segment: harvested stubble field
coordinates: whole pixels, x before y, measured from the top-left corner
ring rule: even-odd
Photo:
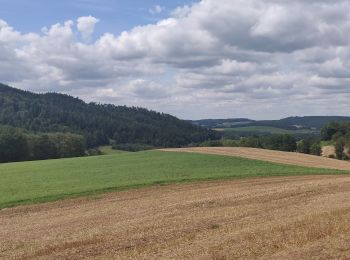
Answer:
[[[0,258],[9,259],[187,259],[350,259],[350,176],[343,175],[331,176],[276,177],[245,180],[213,181],[194,184],[179,184],[112,193],[94,198],[74,199],[31,206],[23,206],[0,211]]]
[[[296,165],[308,167],[322,168],[331,169],[346,170],[350,170],[350,164],[349,162],[317,156],[298,153],[292,152],[287,152],[268,150],[252,148],[238,147],[195,147],[193,148],[179,148],[161,149],[162,151],[177,152],[199,153],[204,154],[222,155],[247,158],[257,160],[267,161],[291,165]]]
[[[64,198],[60,192],[72,192],[77,189],[93,196],[0,210],[0,259],[7,259],[282,259],[350,259],[350,177],[347,173],[333,169],[350,170],[349,163],[318,157],[245,148],[192,148],[171,150],[118,155],[2,165],[0,173],[6,183],[1,183],[5,200],[15,196],[32,199],[23,202],[38,202],[37,197],[48,194],[54,195],[56,199]],[[229,178],[251,178],[245,179],[208,181],[197,183],[184,183],[103,194],[93,192],[96,187],[101,189],[110,185],[130,185],[131,180],[136,182],[130,187],[182,181],[185,173],[186,180],[201,180]],[[252,160],[257,159],[300,166],[284,165]],[[20,183],[35,190],[21,189]],[[244,159],[219,155],[237,156],[251,158]],[[331,169],[307,168],[301,166],[318,167]],[[26,182],[15,182],[26,177]],[[173,151],[188,152],[192,154],[178,153]],[[207,153],[216,155],[197,154]],[[252,178],[260,176],[266,178]],[[283,177],[278,175],[291,175]]]

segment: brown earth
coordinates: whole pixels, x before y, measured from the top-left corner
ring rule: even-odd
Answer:
[[[93,197],[0,210],[0,258],[5,259],[294,259],[350,259],[350,176],[342,175],[329,176],[277,177],[245,180],[217,181],[154,187],[108,194],[101,197]]]
[[[181,148],[165,149],[161,149],[162,151],[183,152],[198,153],[211,154],[242,157],[252,159],[275,162],[278,163],[286,164],[303,166],[321,168],[337,169],[342,170],[350,170],[350,162],[317,156],[310,155],[292,152],[288,152],[276,151],[261,149],[252,148],[234,147],[194,147],[192,148]]]

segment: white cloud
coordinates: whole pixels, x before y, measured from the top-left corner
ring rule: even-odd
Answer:
[[[90,40],[95,28],[95,25],[100,21],[96,18],[91,16],[87,16],[85,17],[79,17],[77,20],[77,27],[83,38],[88,41],[89,40]]]
[[[183,18],[190,14],[191,12],[191,6],[187,5],[183,6],[181,6],[176,8],[176,9],[171,12],[172,16],[178,18]]]
[[[153,7],[149,9],[149,13],[153,15],[156,15],[162,13],[164,11],[164,7],[163,7],[159,5],[157,5],[153,6]]]
[[[120,104],[143,106],[177,115],[186,118],[211,117],[237,117],[246,116],[255,118],[280,117],[296,113],[305,114],[326,114],[338,112],[330,107],[336,104],[343,109],[341,113],[350,113],[347,103],[350,96],[350,21],[350,1],[321,1],[301,0],[294,1],[258,0],[203,0],[195,4],[176,8],[169,17],[154,24],[139,26],[117,35],[107,32],[94,41],[90,39],[98,19],[90,16],[78,18],[76,26],[72,20],[56,24],[44,29],[42,33],[22,34],[0,19],[0,80],[21,88],[38,91],[60,91],[79,96],[85,99]],[[79,32],[83,37],[80,41]]]

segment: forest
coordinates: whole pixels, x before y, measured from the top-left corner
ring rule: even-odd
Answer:
[[[69,133],[50,133],[36,134],[30,133],[21,129],[10,127],[0,127],[0,162],[11,162],[31,160],[39,160],[63,158],[84,156],[82,155],[88,155],[90,150],[86,150],[86,147],[84,137],[80,135]]]
[[[0,126],[3,126],[0,143],[0,150],[4,151],[5,144],[13,132],[13,137],[22,136],[21,140],[27,140],[29,151],[32,143],[49,141],[54,143],[66,138],[71,141],[64,141],[65,145],[74,144],[88,149],[110,144],[129,146],[131,144],[137,144],[148,147],[179,147],[208,140],[214,140],[220,137],[216,132],[193,124],[170,115],[136,107],[117,106],[109,104],[86,103],[79,99],[67,95],[54,93],[38,94],[13,88],[6,85],[0,84]],[[66,152],[58,152],[61,148],[56,147],[49,158],[68,157]],[[34,152],[30,150],[29,158],[41,158],[41,156],[34,156]],[[9,131],[8,127],[16,128],[15,131]]]
[[[147,109],[135,107],[117,106],[109,104],[86,103],[79,99],[66,95],[54,93],[41,94],[37,94],[8,87],[0,84],[0,124],[21,128],[34,132],[69,132],[83,135],[86,140],[87,147],[95,147],[109,143],[109,139],[112,139],[119,143],[142,143],[157,146],[179,146],[188,144],[192,142],[198,142],[216,137],[214,132],[190,123],[167,114],[147,110]]]

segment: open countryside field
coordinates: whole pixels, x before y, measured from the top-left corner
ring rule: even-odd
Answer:
[[[160,186],[107,194],[100,197],[68,200],[44,204],[0,210],[0,258],[7,259],[239,259],[348,259],[350,252],[350,176],[344,175],[316,176],[280,177],[218,181]]]
[[[0,164],[0,208],[33,203],[50,201],[73,197],[98,194],[105,192],[168,183],[201,180],[233,178],[242,178],[316,174],[337,174],[345,172],[329,169],[321,169],[290,165],[286,165],[243,158],[204,154],[155,151],[145,151],[147,152],[129,153],[90,157],[4,164]],[[325,166],[320,164],[320,168],[326,168]],[[334,161],[340,165],[342,162]],[[216,151],[214,147],[211,151]],[[340,169],[350,169],[341,167]]]

